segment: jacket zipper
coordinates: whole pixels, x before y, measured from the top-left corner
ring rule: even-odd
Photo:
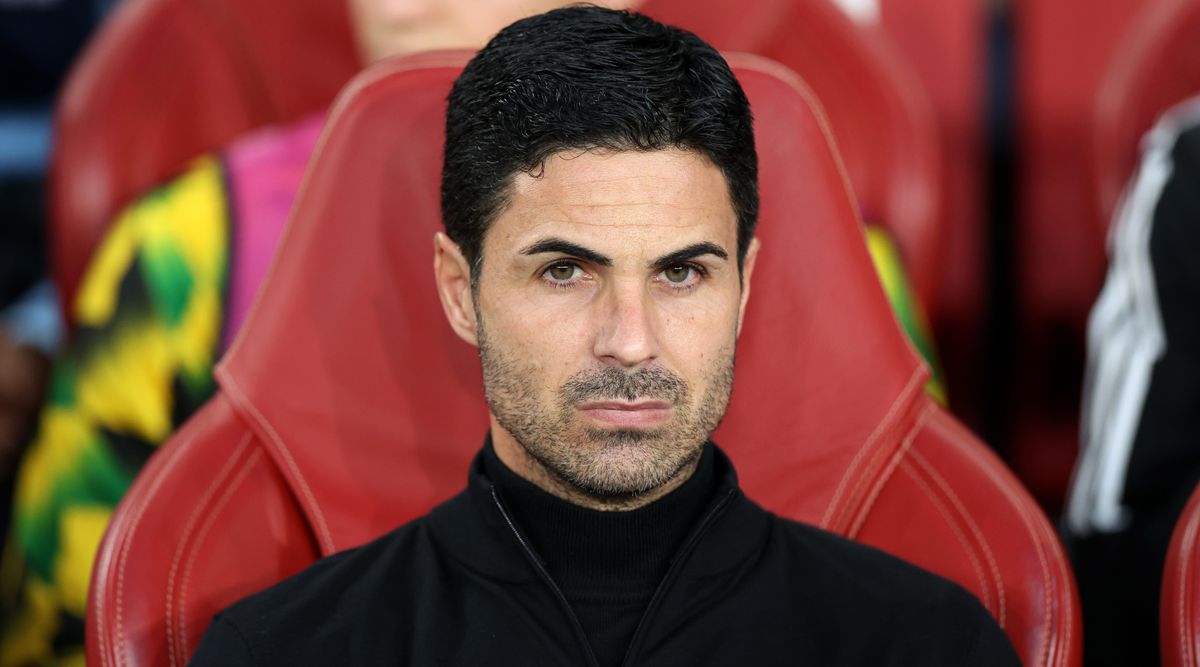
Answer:
[[[490,487],[492,499],[494,503],[521,547],[526,557],[532,564],[545,584],[552,590],[561,606],[570,620],[578,641],[591,667],[599,667],[598,659],[596,658],[580,622],[574,612],[565,596],[546,570],[509,515],[497,494],[494,483]]]
[[[693,550],[712,522],[723,510],[737,492],[735,488],[729,490],[726,494],[706,515],[696,530],[681,549],[654,593],[630,641],[625,658],[622,662],[622,667],[632,667],[640,640],[650,620],[656,612],[666,594]]]

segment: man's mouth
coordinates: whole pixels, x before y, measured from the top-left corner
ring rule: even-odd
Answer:
[[[576,407],[577,411],[586,418],[606,427],[615,428],[652,428],[667,422],[671,417],[673,408],[670,402],[655,400],[633,402],[609,401],[584,403]]]

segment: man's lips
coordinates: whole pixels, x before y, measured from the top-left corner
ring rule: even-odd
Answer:
[[[669,420],[673,409],[670,403],[663,401],[643,401],[631,403],[616,401],[583,403],[576,408],[583,416],[606,426],[621,428],[648,428],[657,426]]]

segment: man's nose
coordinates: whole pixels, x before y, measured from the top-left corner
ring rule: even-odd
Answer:
[[[602,299],[598,315],[599,321],[594,346],[594,355],[607,364],[633,368],[653,360],[658,356],[659,352],[656,318],[651,298],[644,286],[632,282],[628,284],[611,284]]]

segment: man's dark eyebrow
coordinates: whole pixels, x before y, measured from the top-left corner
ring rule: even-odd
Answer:
[[[719,246],[710,242],[700,242],[672,252],[653,260],[649,265],[653,268],[669,268],[685,263],[689,260],[707,254],[711,254],[723,259],[729,258],[727,252]]]
[[[551,237],[537,242],[522,249],[520,253],[524,255],[534,255],[544,253],[560,253],[567,254],[600,266],[611,267],[613,263],[609,257],[574,243],[557,238]]]

